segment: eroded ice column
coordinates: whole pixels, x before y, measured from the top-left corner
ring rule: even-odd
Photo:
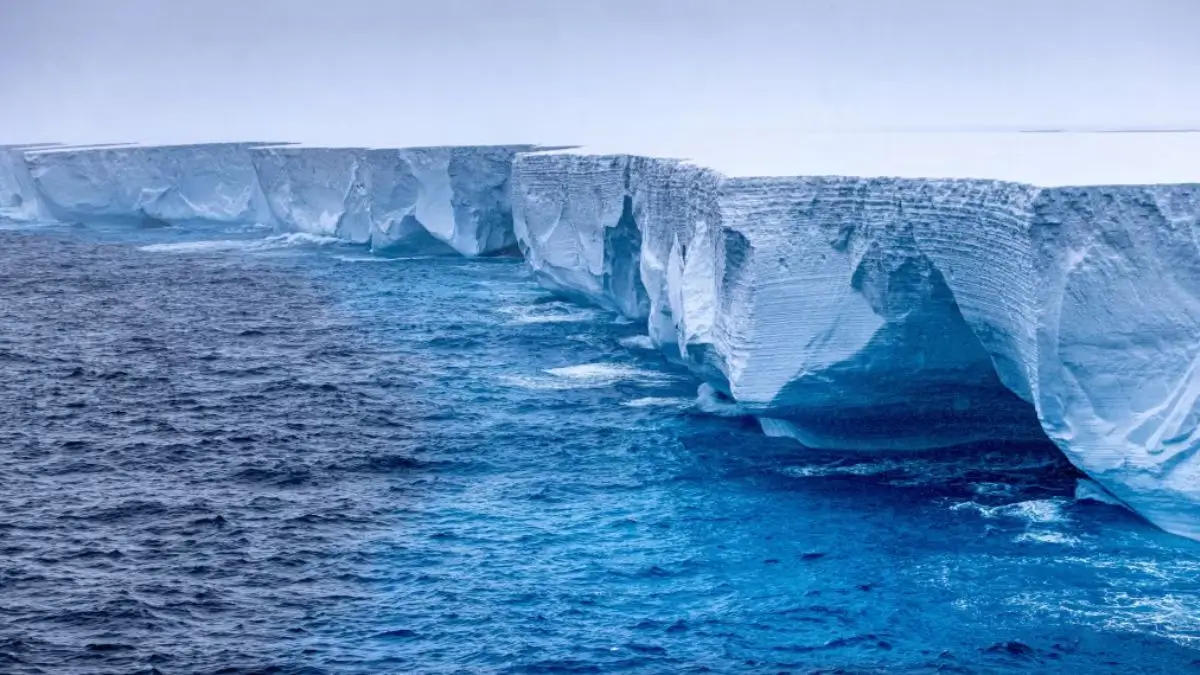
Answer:
[[[714,332],[723,338],[715,343],[729,394],[761,417],[767,433],[793,436],[809,447],[856,449],[926,449],[985,439],[1039,438],[1034,411],[1000,382],[990,356],[964,318],[940,270],[921,250],[915,234],[926,220],[945,221],[961,233],[997,216],[973,200],[980,194],[1003,193],[995,198],[1007,205],[1009,185],[987,181],[921,181],[844,178],[727,179],[721,197],[720,263],[713,267],[720,291]]]
[[[639,270],[642,235],[634,215],[630,160],[628,156],[583,156],[571,154],[536,154],[520,156],[514,165],[513,188],[513,210],[516,238],[527,261],[542,284],[559,292],[618,311],[631,318],[645,317],[647,310],[647,300]]]
[[[1030,218],[979,231],[971,239],[958,236],[949,228],[932,229],[923,238],[925,248],[943,271],[968,321],[992,355],[1002,378],[1017,392],[1035,402],[1044,431],[1075,464],[1155,524],[1174,533],[1200,539],[1200,285],[1200,185],[1043,188],[1030,203]]]
[[[430,234],[416,216],[421,186],[404,151],[395,149],[372,149],[364,153],[370,187],[368,191],[368,206],[371,224],[369,241],[373,252],[385,254],[448,254],[456,252],[448,244]]]
[[[509,193],[512,156],[530,146],[466,146],[388,149],[280,147],[258,148],[252,151],[263,191],[277,220],[286,228],[340,237],[354,242],[369,243],[379,252],[455,252],[470,256],[500,253],[515,246]]]
[[[369,186],[365,160],[366,150],[358,148],[318,148],[282,146],[254,148],[251,152],[259,183],[275,221],[284,229],[343,238],[354,242],[365,243],[371,239],[371,224],[368,203]]]
[[[510,197],[510,181],[515,154],[533,148],[523,146],[476,146],[409,148],[401,150],[400,154],[408,163],[417,185],[414,217],[431,235],[465,256],[497,254],[516,246]]]
[[[718,272],[724,265],[724,235],[721,230],[720,195],[725,179],[716,172],[684,162],[637,157],[631,159],[634,213],[643,233],[639,271],[648,299],[647,331],[653,343],[686,362],[706,379],[725,382],[718,343],[725,342],[716,321],[721,313],[732,309],[722,298],[721,288],[725,280]]]
[[[36,149],[36,147],[14,145],[0,146],[0,221],[27,222],[51,219],[44,205],[28,169],[24,156],[24,151]]]
[[[29,173],[49,212],[58,220],[145,223],[234,223],[267,222],[270,217],[258,188],[257,178],[245,143],[145,147],[140,146],[34,150],[25,152]]]

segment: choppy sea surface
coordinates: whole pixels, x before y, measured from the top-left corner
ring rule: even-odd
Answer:
[[[1161,533],[1120,507],[1074,498],[1080,476],[1048,445],[983,444],[930,454],[887,455],[813,451],[762,435],[752,419],[708,414],[695,404],[697,381],[655,352],[640,348],[639,327],[602,311],[560,301],[537,286],[518,259],[381,258],[328,238],[243,231],[147,230],[79,226],[0,230],[0,673],[474,672],[1181,672],[1200,669],[1200,544]]]

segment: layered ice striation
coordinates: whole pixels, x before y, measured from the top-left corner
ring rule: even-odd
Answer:
[[[513,168],[515,230],[534,273],[548,286],[646,320],[650,339],[698,372],[711,386],[759,417],[766,433],[790,436],[811,447],[879,450],[924,449],[983,439],[1051,438],[1076,465],[1154,523],[1172,532],[1200,539],[1200,185],[1043,187],[1006,181],[823,177],[733,178],[685,162],[640,157],[557,152],[523,154]]]

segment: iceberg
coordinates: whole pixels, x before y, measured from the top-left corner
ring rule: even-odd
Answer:
[[[544,285],[646,321],[649,338],[762,423],[765,433],[792,437],[810,447],[867,451],[928,449],[976,440],[1048,437],[1086,474],[1152,522],[1170,532],[1200,539],[1200,184],[1063,187],[985,179],[730,176],[684,161],[578,151],[523,154],[514,164],[513,203],[518,244]]]
[[[1193,164],[1200,134],[994,135],[986,139],[986,152],[957,156],[969,136],[941,139],[919,134],[899,140],[874,134],[847,148],[819,140],[777,144],[775,150],[725,143],[741,155],[705,164],[706,152],[647,154],[523,145],[402,148],[329,148],[257,143],[218,143],[184,146],[0,147],[0,221],[108,221],[141,224],[263,224],[290,236],[350,241],[381,251],[489,255],[519,249],[539,282],[558,293],[645,322],[645,344],[688,366],[700,378],[699,409],[757,417],[765,433],[795,439],[806,446],[855,452],[916,451],[982,440],[1048,439],[1107,493],[1169,532],[1200,540],[1200,189]],[[892,175],[883,179],[819,174],[823,166],[854,175]]]

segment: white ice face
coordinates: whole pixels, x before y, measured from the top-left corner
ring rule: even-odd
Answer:
[[[49,211],[60,220],[101,220],[123,222],[264,222],[268,217],[246,144],[229,143],[184,146],[71,149],[50,149],[25,152],[29,173]]]
[[[0,217],[12,220],[33,220],[43,211],[62,221],[87,221],[182,223],[261,223],[283,230],[335,236],[383,251],[454,252],[469,256],[499,253],[515,246],[509,197],[509,181],[513,156],[534,146],[476,146],[393,149],[323,148],[232,143],[161,147],[54,148],[27,150],[0,148]]]
[[[275,218],[287,229],[334,235],[354,242],[370,243],[376,251],[405,252],[454,251],[467,256],[494,254],[515,245],[507,187],[514,154],[531,146],[480,146],[391,149],[319,148],[292,147],[258,148],[251,150],[262,187]]]
[[[764,430],[817,447],[870,450],[923,449],[982,439],[1025,439],[1047,435],[1079,467],[1161,528],[1200,539],[1200,217],[1200,185],[1046,188],[1002,181],[844,178],[727,178],[687,164],[646,158],[555,153],[523,155],[514,168],[516,232],[529,263],[546,285],[647,320],[650,338],[764,421]],[[625,204],[641,240],[637,246],[611,243]],[[638,266],[640,285],[611,284],[609,272]]]
[[[21,146],[0,146],[0,221],[21,222],[30,222],[51,219],[33,181],[24,158],[25,148]]]

